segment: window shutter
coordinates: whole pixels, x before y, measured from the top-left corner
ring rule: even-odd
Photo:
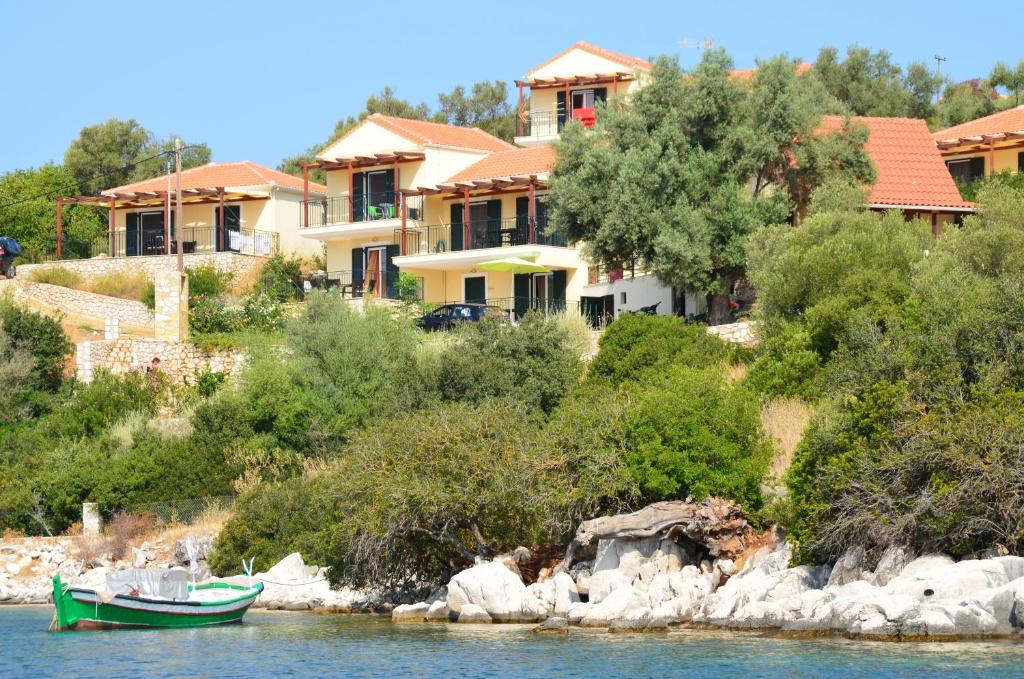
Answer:
[[[452,251],[461,251],[463,248],[463,203],[453,203],[450,207],[450,234],[449,249]]]
[[[566,123],[567,115],[567,104],[565,90],[561,90],[556,93],[557,101],[557,120],[558,130],[561,131]]]
[[[353,221],[361,221],[364,219],[365,205],[365,197],[364,176],[364,172],[355,172],[352,180],[353,194],[350,198],[352,200],[353,216]]]
[[[985,176],[985,157],[975,157],[970,159],[970,177],[971,181]]]
[[[386,252],[386,260],[385,264],[387,297],[391,299],[395,298],[395,289],[399,272],[399,267],[393,261],[394,258],[400,255],[400,246],[397,244],[387,245]]]
[[[530,305],[530,290],[531,274],[514,274],[514,293],[513,308],[515,317],[517,320],[522,318],[529,309]]]
[[[556,270],[552,272],[552,284],[551,297],[556,309],[560,309],[564,308],[566,299],[567,277],[566,270]]]
[[[138,244],[139,242],[139,213],[126,213],[126,229],[125,256],[135,256],[139,254]]]
[[[1024,173],[1024,152],[1018,152],[1018,173]]]
[[[395,200],[395,182],[394,169],[386,171],[384,183],[386,195],[382,198],[381,202],[391,203],[393,204]]]
[[[363,277],[363,272],[364,248],[353,248],[351,252],[351,262],[352,266],[351,273],[351,281],[353,285],[361,285]],[[341,284],[345,284],[343,280]]]

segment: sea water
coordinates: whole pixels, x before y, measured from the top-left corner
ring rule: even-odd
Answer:
[[[522,625],[393,624],[386,618],[298,613],[250,611],[242,624],[183,630],[139,630],[50,633],[51,607],[0,607],[0,677],[132,677],[347,677],[437,676],[460,677],[686,677],[747,679],[757,677],[915,677],[1024,677],[1024,644],[1008,641],[937,643],[864,642],[835,638],[796,639],[756,633],[675,629],[664,633],[612,634],[602,630],[572,628],[566,636],[538,636]]]

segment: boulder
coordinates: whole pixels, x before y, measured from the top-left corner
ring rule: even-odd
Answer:
[[[598,603],[590,605],[585,614],[580,620],[580,625],[586,627],[607,627],[612,621],[625,617],[628,612],[634,612],[639,609],[648,610],[648,602],[641,594],[631,587],[623,587],[613,591],[610,595]],[[570,617],[573,612],[571,608]]]
[[[552,579],[554,590],[553,615],[558,616],[563,616],[567,614],[572,606],[580,601],[580,597],[577,590],[576,584],[570,575],[566,573],[560,572],[555,574]]]
[[[855,546],[849,548],[836,562],[833,567],[828,582],[828,586],[840,586],[856,580],[863,580],[868,573],[865,568],[866,553],[863,547]]]
[[[539,625],[533,628],[533,633],[538,634],[549,634],[560,635],[567,634],[569,624],[567,618],[555,616],[548,618]]]
[[[484,562],[476,565],[453,576],[449,583],[446,600],[449,608],[454,614],[460,614],[465,606],[474,605],[485,611],[491,620],[510,622],[520,621],[533,615],[526,605],[526,588],[518,575],[499,562]]]
[[[901,573],[906,566],[912,559],[910,552],[902,546],[895,545],[889,547],[883,552],[873,573],[864,579],[878,586],[883,586]]]
[[[492,623],[492,617],[481,607],[475,604],[468,603],[461,606],[461,610],[458,616],[458,623]]]
[[[422,622],[426,620],[430,605],[425,602],[413,603],[415,604],[400,605],[394,608],[392,612],[392,621],[397,623],[400,622]]]
[[[439,600],[430,604],[425,616],[425,620],[430,622],[441,621],[448,621],[450,618],[450,610],[446,602],[447,601]]]

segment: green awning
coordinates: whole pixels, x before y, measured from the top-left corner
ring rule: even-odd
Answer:
[[[485,262],[478,265],[477,268],[487,271],[492,271],[518,273],[548,273],[551,271],[542,265],[517,257],[509,257]]]

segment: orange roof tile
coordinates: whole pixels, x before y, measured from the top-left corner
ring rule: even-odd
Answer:
[[[1024,132],[1024,105],[1012,108],[932,133],[932,138],[937,141],[953,140],[961,138],[990,134],[998,134],[1010,132]]]
[[[571,46],[532,69],[526,75],[527,79],[536,72],[577,48],[603,58],[623,65],[632,68],[649,71],[654,67],[648,60],[630,56],[600,47],[584,41],[579,41]]]
[[[870,191],[869,204],[889,206],[969,208],[972,204],[964,201],[932,139],[924,120],[904,118],[854,117],[851,122],[865,125],[871,133],[864,148],[876,166],[877,178]],[[845,119],[840,116],[825,116],[819,129],[826,131],[839,131]]]
[[[365,120],[374,122],[395,133],[421,144],[430,144],[486,151],[501,151],[516,148],[512,145],[478,128],[465,127],[419,120],[408,119],[374,113]]]
[[[197,167],[181,171],[181,189],[211,189],[219,187],[240,187],[272,185],[299,190],[303,190],[303,179],[246,160],[242,161],[221,163],[213,162]],[[102,192],[104,194],[144,191],[167,190],[167,174],[155,178],[141,181],[110,189]],[[326,193],[326,187],[310,181],[309,186],[311,193]],[[174,184],[172,175],[172,189]]]
[[[736,79],[744,80],[751,79],[758,70],[758,68],[741,69],[735,69],[731,72],[730,76]],[[813,66],[811,63],[803,62],[796,66],[796,75],[801,76],[808,72]]]
[[[549,145],[542,145],[533,147],[512,149],[493,153],[464,169],[447,180],[449,182],[477,181],[511,176],[536,175],[549,172],[555,165],[556,155],[554,147]]]

